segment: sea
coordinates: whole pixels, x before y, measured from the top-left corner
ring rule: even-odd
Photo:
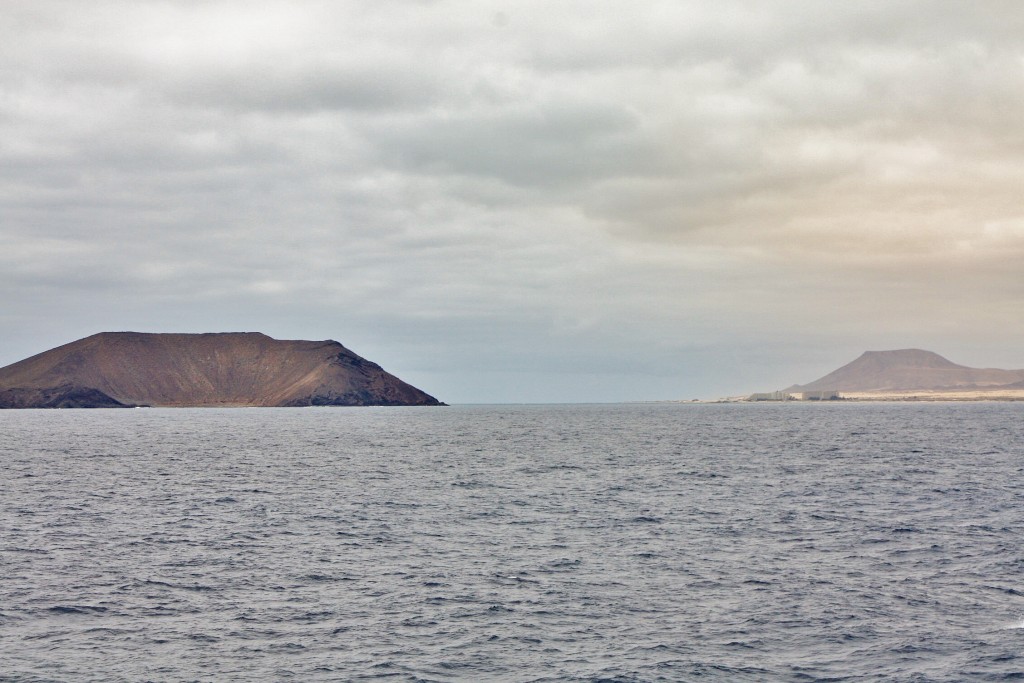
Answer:
[[[0,681],[993,681],[1024,680],[1024,403],[828,403],[463,406],[424,408],[163,409],[0,411]]]

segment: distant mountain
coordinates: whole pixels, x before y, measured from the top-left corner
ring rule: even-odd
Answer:
[[[790,392],[823,391],[834,390],[850,392],[876,392],[916,390],[920,391],[1008,389],[1013,385],[1024,386],[1024,370],[980,369],[958,365],[933,352],[917,349],[866,352],[857,359],[819,379],[804,385],[795,385],[786,390]]]
[[[108,332],[90,336],[0,368],[0,408],[50,408],[164,406],[279,406],[442,405],[433,397],[387,373],[380,366],[361,357],[334,341],[283,341],[258,333],[154,334],[127,332]]]

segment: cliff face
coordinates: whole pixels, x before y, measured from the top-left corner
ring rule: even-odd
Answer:
[[[335,341],[283,341],[258,333],[162,334],[120,332],[97,334],[45,352],[0,369],[0,408],[176,406],[442,405],[435,398],[402,381]]]
[[[1024,370],[980,369],[955,364],[935,353],[918,349],[904,349],[889,351],[869,351],[850,363],[817,380],[805,385],[795,385],[786,390],[793,392],[834,390],[852,392],[875,392],[917,390],[949,390],[1009,388],[1012,384],[1024,381]]]

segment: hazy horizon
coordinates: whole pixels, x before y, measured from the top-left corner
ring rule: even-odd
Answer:
[[[1017,195],[1024,184],[1024,15],[1014,3],[892,2],[881,5],[804,2],[519,2],[266,2],[168,0],[158,4],[10,0],[0,11],[0,88],[0,285],[0,366],[102,331],[183,332],[259,331],[279,339],[333,339],[447,403],[598,402],[710,398],[810,382],[870,350],[921,348],[970,367],[1022,368],[1024,219]]]

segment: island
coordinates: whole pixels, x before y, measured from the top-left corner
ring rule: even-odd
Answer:
[[[903,401],[1024,400],[1024,370],[1011,370],[992,368],[974,368],[957,364],[936,353],[920,349],[900,349],[883,351],[867,351],[855,360],[812,382],[793,385],[785,389],[768,393],[753,394],[743,400],[754,401],[818,400]]]
[[[239,407],[360,406],[440,406],[445,404],[383,370],[380,366],[352,352],[337,341],[278,340],[257,332],[202,333],[198,334],[118,332],[103,332],[66,344],[0,368],[0,408]]]

